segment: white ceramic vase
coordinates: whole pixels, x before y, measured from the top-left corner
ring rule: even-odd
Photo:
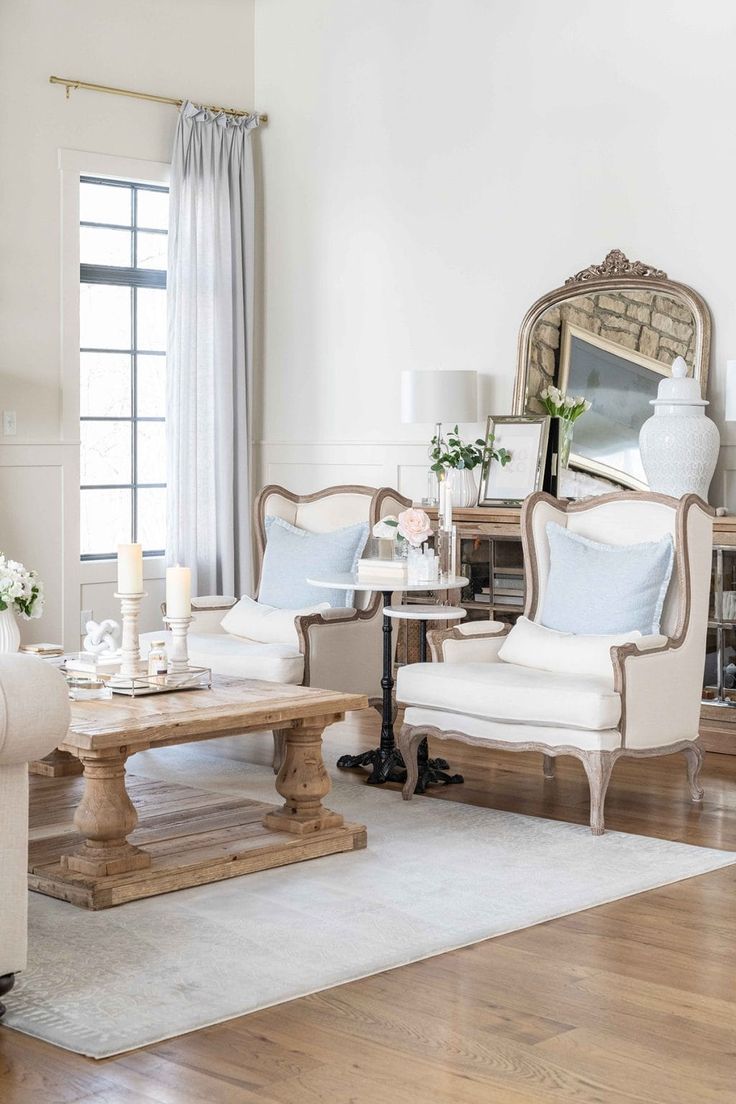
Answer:
[[[705,408],[708,404],[701,396],[698,380],[686,378],[687,366],[683,358],[677,357],[672,366],[673,377],[663,379],[659,386],[657,399],[651,401],[655,414],[642,425],[639,442],[642,462],[650,490],[678,497],[694,492],[707,502],[710,483],[717,463],[720,441],[717,427],[705,414]]]
[[[0,612],[0,653],[10,653],[18,651],[20,644],[20,631],[18,626],[16,617],[12,609],[9,608]]]
[[[451,493],[451,500],[453,508],[476,506],[478,492],[474,474],[471,470],[466,468],[461,469],[449,468],[445,477],[447,487]]]

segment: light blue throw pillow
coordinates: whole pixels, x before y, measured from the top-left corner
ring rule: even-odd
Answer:
[[[614,546],[596,542],[549,521],[546,527],[550,554],[550,567],[541,618],[541,625],[561,632],[592,635],[624,633],[637,630],[644,635],[659,634],[662,611],[673,568],[674,546],[670,534],[657,541],[621,546]]]
[[[324,533],[314,533],[295,527],[278,517],[266,516],[265,524],[267,538],[258,597],[260,602],[279,608],[298,609],[324,602],[335,608],[351,607],[355,592],[316,587],[307,582],[306,578],[354,572],[368,537],[369,527],[367,522]]]

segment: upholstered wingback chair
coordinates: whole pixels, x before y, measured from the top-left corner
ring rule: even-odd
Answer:
[[[604,801],[613,765],[623,756],[646,757],[682,752],[686,755],[691,798],[696,802],[704,796],[697,780],[702,760],[698,731],[708,609],[712,539],[712,510],[693,494],[677,500],[658,494],[623,492],[567,504],[541,492],[526,499],[521,515],[526,591],[525,617],[539,625],[550,569],[547,522],[554,522],[581,536],[602,544],[623,546],[655,541],[670,533],[674,543],[673,571],[662,609],[660,634],[611,647],[609,671],[605,651],[598,674],[551,671],[504,661],[499,655],[510,629],[506,624],[477,622],[429,635],[435,664],[417,664],[401,669],[398,676],[397,699],[407,707],[399,744],[409,771],[403,797],[411,799],[417,779],[417,747],[424,737],[452,738],[487,748],[543,752],[546,774],[552,776],[555,755],[572,755],[583,761],[591,792],[591,829],[595,835],[604,832]],[[594,647],[595,637],[576,637],[575,645]]]
[[[66,683],[59,672],[39,658],[16,654],[0,655],[0,998],[11,989],[16,974],[25,968],[27,955],[28,776],[28,762],[44,757],[61,743],[69,726],[70,711]],[[0,1003],[0,1017],[6,1011]]]
[[[382,666],[382,621],[380,596],[356,591],[352,608],[334,608],[295,617],[296,642],[263,643],[227,633],[220,624],[226,612],[236,604],[236,597],[209,596],[192,600],[194,622],[188,641],[191,662],[207,666],[217,673],[277,682],[307,685],[375,696],[380,683]],[[297,495],[278,485],[268,485],[258,495],[254,504],[257,597],[266,542],[266,517],[278,517],[298,528],[322,534],[367,521],[370,531],[379,518],[399,513],[412,503],[393,489],[361,486],[335,486],[307,495]],[[278,769],[284,745],[283,734],[275,732],[274,766]]]

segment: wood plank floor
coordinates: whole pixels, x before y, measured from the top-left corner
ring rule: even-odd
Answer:
[[[270,1009],[114,1059],[95,1063],[0,1027],[0,1103],[7,1104],[463,1104],[736,1104],[736,869],[730,868],[551,922]],[[707,755],[704,775],[706,798],[701,809],[687,801],[682,758],[617,764],[607,802],[607,827],[736,851],[736,757]],[[583,824],[588,818],[587,790],[581,767],[573,761],[561,761],[555,782],[543,781],[540,757],[483,753],[448,742],[442,752],[466,777],[466,786],[433,791],[430,800],[460,800]],[[325,751],[331,757],[371,745],[377,734],[376,715],[366,713],[329,731]],[[206,748],[228,758],[268,762],[269,738],[213,741]]]

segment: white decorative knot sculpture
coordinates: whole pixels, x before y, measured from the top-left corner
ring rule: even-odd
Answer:
[[[720,440],[717,426],[704,414],[707,401],[702,398],[698,381],[687,377],[688,367],[683,357],[677,357],[672,363],[672,377],[663,379],[659,385],[657,399],[651,401],[655,413],[642,426],[639,440],[642,463],[651,490],[679,498],[688,493],[695,493],[707,502],[710,483],[717,463]]]
[[[107,619],[99,623],[92,620],[85,622],[86,635],[84,639],[83,646],[85,652],[99,656],[113,656],[117,654],[119,647],[119,636],[120,628],[119,623],[111,619]]]

